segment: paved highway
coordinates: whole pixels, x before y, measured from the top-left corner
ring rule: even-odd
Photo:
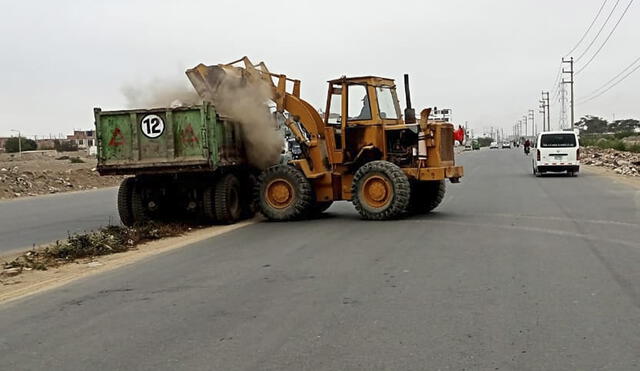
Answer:
[[[4,254],[14,251],[53,241],[67,237],[68,233],[80,232],[94,229],[112,223],[119,223],[116,204],[117,188],[106,188],[97,190],[67,193],[4,201],[0,201],[0,254]]]
[[[320,220],[283,224],[261,223],[96,276],[36,296],[0,306],[0,365],[11,370],[63,369],[68,370],[190,370],[197,369],[228,370],[630,370],[640,366],[640,191],[603,177],[585,174],[575,178],[530,176],[530,163],[516,150],[485,150],[459,156],[467,171],[462,184],[450,186],[445,203],[432,215],[391,222],[362,222],[349,204],[336,205]]]

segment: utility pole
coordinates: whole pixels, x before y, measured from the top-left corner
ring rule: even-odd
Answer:
[[[570,129],[574,129],[575,120],[574,113],[575,113],[574,106],[575,101],[574,100],[574,60],[572,56],[570,59],[566,60],[563,57],[562,62],[564,64],[569,64],[570,68],[569,70],[562,69],[563,74],[569,74],[570,78],[569,80],[562,79],[562,84],[570,84],[571,100],[570,106],[571,110],[571,122]]]
[[[539,109],[540,107],[539,113],[542,114],[543,124],[542,130],[543,132],[546,131],[546,115],[544,101],[542,100],[539,101],[540,104]]]
[[[523,115],[524,123],[524,128],[525,126],[524,133],[525,138],[528,134],[528,117],[527,115]]]
[[[560,129],[563,129],[566,125],[567,118],[566,111],[566,102],[567,104],[566,93],[565,83],[564,79],[560,82],[559,86],[560,94],[559,93],[560,110],[559,123]]]
[[[548,131],[551,131],[550,111],[550,101],[549,92],[544,92],[543,94],[545,98],[546,102],[546,107],[547,121],[547,125]]]
[[[528,111],[530,121],[531,119],[532,124],[532,128],[533,132],[532,134],[534,137],[537,136],[537,129],[535,125],[535,111],[531,109],[529,110]]]

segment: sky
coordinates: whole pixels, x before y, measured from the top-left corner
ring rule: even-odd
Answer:
[[[128,108],[123,89],[134,86],[145,91],[169,83],[189,84],[183,71],[200,63],[209,64],[226,63],[248,55],[254,62],[264,61],[272,72],[282,73],[302,81],[302,97],[318,108],[325,107],[326,81],[344,75],[376,75],[395,79],[400,89],[404,72],[410,74],[413,106],[419,110],[425,107],[452,108],[454,122],[469,125],[477,135],[491,127],[503,128],[507,134],[529,109],[538,109],[541,90],[553,91],[560,61],[577,44],[604,1],[600,0],[552,0],[344,1],[258,1],[196,0],[26,1],[0,0],[3,9],[0,15],[0,136],[15,135],[14,129],[32,137],[67,134],[76,129],[93,129],[93,108],[112,109]],[[590,65],[576,77],[575,93],[577,100],[591,93],[639,57],[640,1],[632,4],[613,36]],[[587,114],[608,118],[640,118],[640,71],[598,99],[576,106],[576,119]],[[583,65],[597,49],[630,0],[621,0],[602,34],[582,60]],[[581,55],[617,0],[608,0],[600,18],[574,55]],[[559,104],[551,102],[552,127],[558,127]]]

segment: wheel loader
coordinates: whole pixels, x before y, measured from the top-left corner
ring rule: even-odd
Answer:
[[[272,221],[285,221],[305,218],[323,212],[336,200],[352,201],[362,218],[372,220],[389,220],[410,214],[430,212],[440,204],[445,194],[445,179],[457,184],[463,175],[463,168],[454,164],[453,124],[430,119],[431,108],[422,110],[418,119],[411,105],[408,76],[404,75],[405,83],[406,107],[402,116],[394,80],[375,76],[343,77],[328,81],[326,108],[322,115],[300,96],[300,81],[281,74],[270,73],[264,63],[254,64],[246,57],[231,63],[209,66],[201,64],[187,71],[187,75],[201,97],[206,101],[212,101],[223,78],[236,77],[243,84],[267,85],[271,90],[276,114],[285,118],[285,123],[302,147],[302,156],[283,164],[273,166],[261,172],[256,187],[256,200],[262,214]]]

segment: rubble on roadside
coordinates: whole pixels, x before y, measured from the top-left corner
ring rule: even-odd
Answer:
[[[53,152],[51,153],[24,153],[22,157],[13,156],[6,154],[0,155],[0,199],[9,199],[21,197],[100,188],[119,185],[123,177],[119,176],[102,177],[95,171],[96,159],[87,157],[81,158],[78,154],[62,155]]]
[[[95,257],[128,251],[145,242],[168,237],[179,236],[194,228],[184,224],[160,224],[151,223],[134,227],[108,226],[92,232],[70,235],[67,240],[58,241],[48,246],[33,248],[11,261],[5,262],[0,266],[0,284],[4,284],[2,278],[12,277],[31,270],[44,270],[84,259],[89,259],[89,265]],[[101,265],[94,262],[93,266]]]
[[[608,168],[621,175],[636,177],[640,177],[640,153],[627,152],[610,149],[603,149],[595,147],[581,147],[581,158],[580,160],[582,164]]]

